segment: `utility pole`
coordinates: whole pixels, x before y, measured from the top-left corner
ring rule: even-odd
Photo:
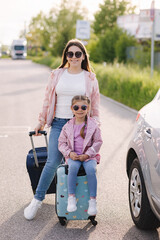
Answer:
[[[24,38],[26,38],[26,20],[24,23]]]
[[[154,42],[155,28],[155,13],[154,4],[154,0],[153,0],[151,4],[150,14],[150,18],[152,22],[152,32],[151,47],[151,77],[153,77],[154,67]]]

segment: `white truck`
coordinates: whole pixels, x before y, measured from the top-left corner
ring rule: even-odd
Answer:
[[[13,40],[11,47],[11,55],[12,59],[26,59],[27,55],[27,43],[26,39],[16,39],[18,40]]]
[[[1,46],[2,48],[1,44],[0,42],[0,59],[2,55],[2,49]]]

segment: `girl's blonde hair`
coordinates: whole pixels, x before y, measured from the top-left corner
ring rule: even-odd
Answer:
[[[72,105],[72,106],[78,101],[86,101],[89,106],[90,104],[90,100],[87,96],[83,95],[77,95],[72,98],[72,103],[71,101]],[[87,126],[87,114],[85,117],[85,124],[82,128],[80,132],[81,137],[84,139],[85,137],[84,131],[86,126]]]

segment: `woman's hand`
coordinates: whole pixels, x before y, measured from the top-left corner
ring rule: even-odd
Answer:
[[[44,129],[44,125],[43,127],[40,123],[35,127],[34,131],[35,129],[35,136],[37,136],[42,135],[37,132],[40,130],[42,131]]]
[[[80,155],[78,156],[80,161],[82,161],[82,162],[88,159],[89,157],[89,155],[85,154]]]
[[[79,156],[74,152],[70,152],[69,157],[73,160],[79,160]]]

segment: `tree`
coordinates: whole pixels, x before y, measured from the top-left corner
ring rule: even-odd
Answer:
[[[105,4],[100,4],[100,9],[95,15],[95,19],[93,25],[93,27],[95,34],[102,35],[104,34],[106,30],[115,26],[116,25],[117,17],[124,14],[133,12],[135,8],[136,7],[131,7],[130,1],[124,0],[105,0],[104,3]]]
[[[51,41],[52,48],[51,50],[52,54],[57,55],[61,55],[65,45],[70,39],[75,38],[76,28],[76,24],[77,20],[82,19],[84,18],[84,14],[86,14],[86,12],[83,8],[83,12],[82,9],[80,7],[80,1],[70,2],[72,1],[67,0],[63,0],[60,6],[60,10],[55,14],[56,18],[55,17],[54,23],[55,31],[52,37],[52,43]]]
[[[49,39],[49,34],[47,20],[46,16],[41,12],[37,15],[38,16],[32,18],[31,23],[29,25],[29,31],[27,35],[26,36],[27,40],[32,44],[30,45],[38,46],[46,48],[48,47]]]
[[[115,25],[112,29],[107,29],[104,35],[100,37],[99,44],[99,50],[101,54],[101,61],[110,62],[112,62],[113,64],[115,57],[116,59],[116,51],[115,47],[118,40],[123,33],[123,30],[119,28]]]
[[[43,49],[49,51],[54,55],[57,56],[57,55],[61,55],[65,45],[70,39],[75,38],[76,28],[76,21],[79,19],[83,19],[86,13],[86,10],[80,7],[80,1],[78,0],[72,2],[68,0],[62,0],[60,5],[59,8],[52,8],[49,13],[46,17],[41,11],[36,17],[32,18],[31,22],[29,26],[29,31],[26,37],[27,37],[27,41],[29,42],[29,45],[39,46]]]
[[[125,31],[119,38],[116,43],[115,48],[116,56],[118,60],[118,62],[123,62],[125,63],[127,59],[126,48],[129,47],[134,46],[138,43],[136,43],[136,39],[132,36],[128,35]]]
[[[32,18],[30,23],[29,26],[29,30],[26,35],[27,42],[28,48],[28,52],[31,56],[32,55],[42,54],[42,50],[48,50],[49,41],[50,37],[47,20],[46,16],[41,12],[37,15],[37,16]]]
[[[88,42],[87,46],[86,47],[89,54],[89,57],[91,61],[96,62],[97,62],[97,63],[101,61],[102,57],[101,58],[100,47],[100,42],[98,37],[93,33],[91,33],[91,38]]]

